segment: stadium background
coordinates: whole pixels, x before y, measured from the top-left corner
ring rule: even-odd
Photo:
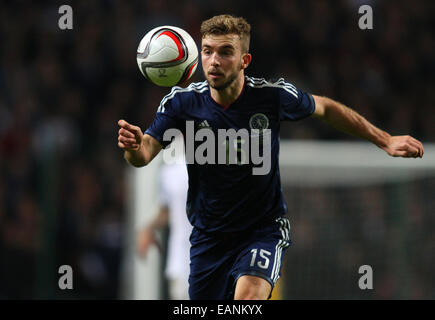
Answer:
[[[138,71],[135,59],[136,48],[142,36],[153,27],[167,24],[183,27],[200,43],[199,27],[202,20],[216,14],[229,13],[246,17],[253,27],[251,46],[253,61],[247,72],[250,76],[267,77],[282,76],[299,87],[316,94],[329,96],[353,107],[375,124],[395,135],[410,134],[424,142],[435,142],[434,84],[435,58],[435,3],[431,1],[269,1],[206,1],[200,0],[102,1],[2,1],[0,5],[0,299],[69,298],[98,299],[120,299],[120,270],[125,242],[126,196],[125,163],[117,146],[117,119],[124,118],[145,128],[150,124],[161,98],[169,91],[149,84]],[[341,187],[304,189],[294,186],[285,190],[290,213],[297,223],[293,233],[300,245],[291,248],[291,261],[287,258],[282,284],[283,298],[358,298],[377,299],[400,298],[435,299],[434,177],[407,183],[405,191],[390,184],[350,189]],[[281,139],[355,140],[311,119],[301,122],[282,125]],[[357,283],[358,275],[353,267],[374,260],[376,289],[369,293],[349,288],[345,278],[353,277],[352,284]],[[57,289],[57,267],[66,264],[72,265],[74,272],[74,290],[66,292]],[[374,29],[363,31],[358,28],[358,6],[369,3],[374,11]],[[58,28],[58,7],[63,4],[71,4],[74,15],[74,29],[63,31]],[[402,246],[401,257],[387,255],[383,246]],[[202,80],[201,72],[197,72],[193,80]],[[396,214],[402,212],[399,223]]]

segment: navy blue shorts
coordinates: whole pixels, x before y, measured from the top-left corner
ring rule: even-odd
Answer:
[[[211,299],[224,300],[233,299],[235,286],[238,278],[244,275],[252,275],[260,277],[268,281],[273,287],[279,278],[284,251],[291,244],[290,237],[290,224],[288,219],[284,217],[279,217],[270,222],[262,224],[256,228],[242,232],[209,234],[194,228],[190,238],[191,244],[190,261],[189,293],[190,299],[195,300]]]

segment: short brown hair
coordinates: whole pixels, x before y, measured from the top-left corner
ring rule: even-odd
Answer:
[[[249,50],[250,33],[251,27],[249,23],[242,17],[235,17],[228,14],[223,15],[215,16],[209,19],[202,22],[200,31],[203,38],[208,35],[218,35],[235,34],[239,36],[241,40],[242,53],[247,53]]]

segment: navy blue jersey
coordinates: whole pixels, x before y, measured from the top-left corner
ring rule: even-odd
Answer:
[[[270,134],[270,145],[259,152],[270,152],[271,165],[267,174],[255,175],[252,168],[259,165],[250,162],[246,164],[230,162],[225,164],[209,163],[201,164],[188,162],[189,188],[186,207],[189,220],[194,227],[207,232],[229,232],[243,230],[263,221],[269,221],[286,213],[287,207],[282,193],[278,163],[279,153],[279,140],[280,121],[288,120],[295,121],[306,117],[314,113],[315,105],[312,96],[282,79],[272,82],[257,78],[245,77],[244,87],[238,99],[226,109],[214,101],[210,94],[210,90],[207,82],[193,83],[186,88],[174,87],[170,93],[163,98],[152,125],[145,132],[159,141],[165,148],[171,141],[163,141],[165,130],[176,128],[184,134],[186,145],[192,137],[186,129],[186,121],[193,125],[195,132],[205,127],[212,130],[217,135],[218,129],[245,129],[249,132],[265,130]],[[202,143],[197,141],[195,149]],[[225,148],[232,148],[231,144]]]

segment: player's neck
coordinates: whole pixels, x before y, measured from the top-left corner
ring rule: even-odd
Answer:
[[[230,86],[222,90],[217,90],[210,87],[211,96],[215,102],[224,107],[227,107],[237,100],[241,93],[243,89],[245,79],[244,78],[244,74],[242,71],[239,75]]]

